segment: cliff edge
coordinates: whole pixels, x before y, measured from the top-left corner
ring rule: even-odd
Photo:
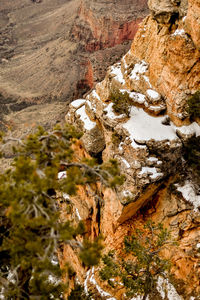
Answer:
[[[79,149],[79,154],[87,153],[104,161],[111,157],[118,160],[122,172],[126,177],[125,183],[115,192],[109,189],[101,189],[100,200],[93,199],[91,191],[81,191],[79,197],[71,200],[75,208],[74,214],[85,220],[90,237],[95,237],[101,232],[105,237],[106,248],[121,251],[124,236],[129,235],[149,218],[156,222],[162,222],[172,233],[173,238],[178,241],[178,245],[173,250],[169,248],[165,255],[172,261],[172,272],[175,276],[174,283],[176,294],[169,293],[157,295],[158,299],[199,299],[199,275],[200,211],[199,180],[189,163],[185,154],[186,145],[192,141],[199,143],[200,129],[199,116],[192,119],[188,113],[188,101],[200,88],[200,64],[199,37],[200,5],[198,0],[181,1],[163,0],[164,1],[149,0],[149,6],[151,13],[142,23],[128,52],[120,61],[109,68],[104,80],[96,85],[95,89],[84,99],[78,99],[71,103],[69,111],[66,117],[67,121],[74,124],[84,132],[82,139],[84,149]],[[119,291],[110,289],[103,284],[108,294],[97,299],[109,299],[112,294],[113,299],[123,299],[123,294]],[[84,269],[79,268],[77,273],[80,279],[84,279]],[[95,282],[86,276],[86,282]],[[94,271],[89,275],[94,277]],[[63,251],[68,254],[69,249]]]

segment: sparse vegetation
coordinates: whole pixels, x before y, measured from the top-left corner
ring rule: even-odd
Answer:
[[[161,258],[160,253],[163,248],[170,240],[170,235],[166,228],[160,223],[157,225],[151,221],[148,221],[143,230],[136,230],[136,233],[130,237],[125,237],[124,242],[124,250],[127,257],[128,254],[128,259],[124,259],[120,257],[116,258],[114,253],[110,252],[102,258],[104,266],[99,273],[102,280],[107,280],[109,285],[115,288],[121,283],[125,286],[127,296],[143,295],[143,299],[145,300],[148,294],[155,289],[158,277],[159,275],[165,276],[170,266],[169,261]]]
[[[101,165],[96,164],[94,160],[81,160],[75,162],[72,146],[82,135],[76,132],[73,127],[67,125],[63,128],[58,126],[49,132],[40,127],[35,134],[30,135],[24,140],[1,136],[2,142],[2,157],[4,146],[10,141],[16,141],[19,145],[13,149],[15,157],[12,167],[0,175],[0,255],[1,259],[0,268],[0,294],[6,299],[61,299],[67,287],[60,279],[68,270],[70,277],[75,275],[73,269],[68,266],[61,269],[58,263],[55,263],[54,259],[61,244],[66,243],[75,247],[85,265],[89,266],[98,264],[103,246],[100,238],[93,243],[86,241],[82,243],[78,241],[77,237],[85,233],[84,223],[73,224],[68,220],[61,222],[60,218],[59,203],[62,193],[72,196],[76,194],[78,186],[93,183],[99,181],[104,185],[112,187],[121,182],[116,161],[113,160]],[[63,179],[58,179],[59,170],[65,170],[66,175]]]
[[[189,98],[187,103],[188,105],[188,106],[187,110],[192,121],[193,120],[196,118],[200,118],[200,91],[197,91],[196,93]]]
[[[112,91],[109,97],[109,101],[110,100],[114,103],[113,105],[113,109],[116,113],[121,114],[126,114],[124,115],[129,116],[130,112],[131,100],[128,93],[127,92],[123,93],[116,89]]]
[[[114,145],[118,146],[120,144],[121,140],[121,139],[120,135],[115,132],[112,134],[112,140],[111,140]]]
[[[87,295],[85,294],[83,286],[82,286],[79,284],[75,284],[75,285],[74,289],[73,289],[68,297],[68,300],[88,300],[92,299],[91,295]]]
[[[196,137],[192,137],[189,139],[187,141],[184,145],[183,147],[184,153],[184,157],[186,161],[188,169],[192,170],[194,180],[199,183],[200,181],[200,136]]]

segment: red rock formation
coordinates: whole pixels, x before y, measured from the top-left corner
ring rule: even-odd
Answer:
[[[86,0],[82,0],[80,8],[78,13],[78,17],[75,21],[74,25],[71,31],[71,35],[73,39],[81,41],[81,43],[85,44],[85,50],[91,52],[114,46],[122,43],[125,41],[133,39],[138,28],[138,24],[141,22],[147,11],[147,7],[146,0],[138,1],[140,2],[126,1],[123,3],[123,7],[119,5],[121,2],[113,4],[113,1],[109,1],[101,3],[101,1],[95,1],[92,3]]]

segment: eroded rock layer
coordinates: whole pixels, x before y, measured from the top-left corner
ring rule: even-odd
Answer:
[[[172,271],[175,277],[174,284],[176,290],[172,296],[168,285],[168,293],[157,295],[158,299],[199,299],[199,258],[200,236],[200,209],[199,182],[189,167],[183,155],[183,149],[189,138],[200,136],[200,124],[198,119],[190,121],[186,107],[187,99],[193,94],[200,89],[200,56],[198,38],[198,25],[199,19],[198,8],[194,19],[193,5],[198,6],[198,1],[189,1],[189,5],[184,1],[153,1],[148,2],[152,13],[146,18],[140,27],[129,52],[117,63],[109,68],[104,80],[96,85],[95,89],[84,99],[79,99],[72,102],[66,118],[68,122],[74,124],[84,132],[82,139],[84,149],[79,149],[81,155],[88,153],[105,161],[110,158],[114,158],[118,160],[122,172],[126,177],[125,183],[115,191],[105,188],[101,188],[99,197],[94,199],[93,194],[90,190],[81,191],[77,198],[71,199],[76,217],[85,220],[89,234],[93,238],[101,232],[105,237],[106,249],[114,249],[120,253],[125,235],[130,235],[150,218],[157,222],[162,222],[172,233],[173,238],[178,241],[178,245],[173,248],[169,247],[164,256],[169,258],[172,262]],[[97,280],[94,269],[88,271],[86,276],[76,261],[75,267],[80,280],[85,279],[85,284],[96,285],[96,289],[100,295],[98,299],[108,299],[112,296],[116,299],[123,299],[123,291],[112,290]],[[129,114],[115,112],[112,94],[114,90],[118,90],[120,96],[129,94]],[[190,22],[196,23],[194,27],[189,26]]]

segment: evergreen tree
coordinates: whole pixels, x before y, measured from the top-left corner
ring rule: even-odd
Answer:
[[[154,290],[159,275],[166,276],[165,272],[169,269],[169,261],[161,258],[160,253],[163,248],[169,241],[170,236],[168,231],[160,224],[157,225],[149,220],[142,230],[136,230],[136,233],[130,237],[125,237],[124,242],[124,250],[129,259],[116,258],[113,251],[110,252],[102,258],[104,266],[100,271],[100,276],[102,280],[107,280],[109,285],[114,288],[118,287],[120,282],[120,289],[122,282],[125,288],[127,296],[143,295],[143,300],[145,300],[150,292]],[[116,281],[112,281],[115,277]]]
[[[42,127],[34,134],[29,135],[26,139],[20,140],[10,137],[2,137],[2,156],[4,146],[14,141],[19,144],[13,149],[15,157],[11,168],[0,175],[0,274],[1,296],[5,299],[62,299],[66,286],[61,279],[64,275],[66,270],[61,268],[55,260],[58,248],[62,242],[77,245],[81,248],[81,255],[85,264],[94,265],[98,263],[102,246],[98,241],[94,244],[89,242],[82,245],[76,240],[77,236],[83,234],[84,228],[82,222],[75,226],[68,221],[61,223],[57,194],[67,193],[70,197],[77,193],[77,186],[94,183],[98,181],[108,186],[113,186],[122,180],[118,175],[118,168],[115,161],[111,161],[105,164],[97,165],[94,160],[77,160],[71,146],[82,136],[72,127],[67,125],[63,128],[58,127],[47,133]],[[58,179],[59,170],[66,170],[66,177]],[[95,259],[88,262],[87,250]],[[96,248],[99,252],[94,255]]]

